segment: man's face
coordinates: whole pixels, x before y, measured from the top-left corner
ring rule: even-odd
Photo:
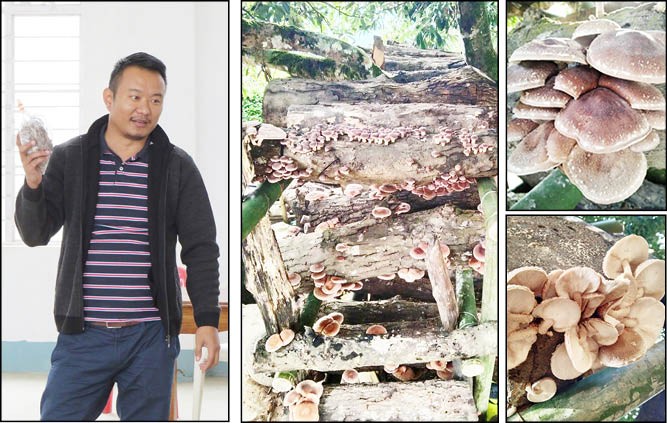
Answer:
[[[121,74],[115,96],[109,88],[105,88],[103,96],[109,115],[109,130],[129,140],[144,141],[157,125],[163,106],[164,97],[166,92],[166,84],[158,72],[153,71],[134,66],[128,66]]]

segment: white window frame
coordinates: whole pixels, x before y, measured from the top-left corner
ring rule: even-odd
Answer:
[[[2,135],[5,140],[5,145],[2,154],[5,159],[5,171],[2,176],[6,196],[2,199],[4,204],[6,218],[2,223],[2,245],[19,245],[23,244],[18,235],[14,221],[15,201],[17,193],[15,186],[16,182],[15,168],[19,159],[15,149],[14,139],[17,129],[14,125],[14,109],[16,102],[16,97],[14,71],[15,54],[14,49],[14,17],[19,16],[77,16],[81,17],[81,3],[67,2],[2,2],[2,12],[5,16],[6,33],[4,41],[5,55],[2,65],[5,71],[5,78],[2,82],[2,90],[5,95],[6,103],[2,105],[5,113],[6,126]],[[47,92],[56,92],[59,90],[51,90]]]

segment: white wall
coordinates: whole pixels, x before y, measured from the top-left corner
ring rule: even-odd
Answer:
[[[102,101],[102,91],[107,86],[110,73],[117,60],[135,52],[144,51],[158,57],[166,64],[168,85],[163,114],[159,122],[174,143],[184,149],[194,158],[205,181],[216,219],[218,243],[220,247],[221,299],[227,301],[228,249],[228,96],[227,90],[228,34],[228,4],[220,2],[166,3],[121,2],[115,3],[81,2],[81,131],[85,132],[93,121],[107,112]],[[2,341],[55,341],[57,334],[52,314],[56,271],[60,245],[31,248],[22,245],[2,246]],[[192,348],[187,338],[182,348]]]

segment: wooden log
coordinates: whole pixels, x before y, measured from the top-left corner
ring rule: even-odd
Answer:
[[[268,217],[264,217],[257,225],[242,244],[242,258],[245,271],[246,287],[252,294],[261,312],[266,331],[270,334],[277,333],[286,328],[296,329],[298,321],[294,292],[288,280],[287,275],[274,234],[271,228]]]
[[[322,82],[299,79],[273,79],[266,88],[263,104],[263,113],[264,121],[280,127],[286,127],[287,107],[297,104],[308,105],[327,103],[381,103],[386,104],[409,103],[424,103],[463,104],[493,107],[497,105],[497,89],[492,82],[478,74],[470,66],[450,70],[439,76],[419,81],[403,84],[395,82],[384,76],[368,80],[356,81]]]
[[[325,387],[319,407],[320,420],[327,421],[477,421],[477,415],[469,388],[465,381],[456,381],[431,380],[420,382],[395,382],[372,385],[366,384],[354,384]]]
[[[533,405],[529,408],[509,417],[507,421],[619,421],[624,415],[665,389],[665,343],[662,341],[654,345],[643,358],[624,367],[616,368],[606,368],[577,382],[548,401]]]
[[[427,250],[426,265],[428,276],[431,283],[433,296],[436,302],[441,322],[444,329],[449,332],[456,328],[459,311],[458,305],[453,284],[452,284],[445,257],[443,257],[439,243],[437,241],[430,243]]]
[[[461,210],[446,205],[438,208],[409,214],[393,215],[383,220],[377,220],[370,216],[365,220],[322,231],[292,235],[280,232],[276,234],[282,257],[289,273],[300,273],[303,285],[311,282],[309,266],[315,263],[323,263],[327,274],[334,274],[351,280],[361,280],[384,274],[395,273],[401,268],[413,267],[425,270],[424,260],[414,260],[408,252],[422,240],[430,240],[436,233],[439,241],[449,246],[452,266],[467,265],[467,254],[481,238],[483,233],[483,222],[480,212]],[[348,248],[343,254],[334,248],[339,244],[346,244]],[[342,261],[337,260],[336,256],[344,256]]]
[[[342,225],[364,220],[371,214],[373,208],[378,205],[378,200],[369,198],[370,188],[365,188],[362,194],[351,198],[344,195],[342,188],[315,182],[307,182],[302,185],[297,185],[285,191],[284,199],[294,217],[295,224],[303,228],[304,223],[308,222],[310,227],[314,228],[321,223],[336,218]],[[386,197],[386,203],[392,208],[402,202],[410,204],[410,214],[448,204],[458,208],[474,210],[479,203],[479,197],[475,183],[469,189],[444,196],[438,196],[431,200],[425,200],[421,197],[405,190],[398,191]],[[320,192],[328,196],[324,199],[317,201],[309,201],[305,199],[308,193]]]
[[[456,330],[448,334],[440,327],[439,318],[412,322],[402,322],[384,323],[389,335],[373,336],[364,334],[369,324],[359,325],[343,325],[337,336],[323,339],[312,332],[298,333],[290,344],[273,353],[268,353],[264,348],[265,337],[259,340],[255,349],[252,367],[255,372],[270,372],[303,369],[326,371],[340,371],[351,368],[379,366],[389,363],[401,364],[422,363],[435,360],[445,360],[450,361],[456,358],[466,358],[496,353],[497,349],[497,324],[487,323],[466,329]]]
[[[267,61],[271,63],[272,56],[263,54],[268,50],[281,50],[291,52],[303,52],[329,59],[335,63],[334,71],[330,74],[324,74],[327,78],[360,79],[370,76],[371,61],[369,56],[360,48],[349,44],[344,41],[313,32],[307,31],[290,26],[284,26],[266,22],[252,21],[242,18],[242,54],[252,56],[258,61]],[[304,69],[299,69],[298,63],[294,66],[287,66],[288,70],[294,75],[304,74]],[[277,65],[285,66],[284,62],[278,60]],[[319,76],[306,73],[311,79]]]
[[[242,385],[243,392],[242,399],[242,421],[272,421],[284,419],[284,408],[282,405],[283,395],[272,391],[271,388],[257,383],[250,378],[244,377]]]
[[[357,104],[337,103],[310,105],[290,105],[287,110],[286,123],[288,127],[298,126],[305,127],[313,127],[318,124],[326,123],[333,124],[344,124],[359,127],[366,125],[374,125],[386,127],[415,126],[416,121],[421,126],[434,130],[441,126],[454,128],[459,127],[472,128],[483,126],[493,129],[497,129],[496,106],[464,105],[456,105],[437,103],[419,103],[403,104],[382,104],[378,103],[364,104]]]
[[[381,322],[414,321],[425,319],[429,319],[438,317],[437,305],[420,302],[402,300],[401,298],[395,297],[389,300],[371,301],[355,301],[351,302],[335,301],[324,303],[320,311],[320,317],[333,312],[339,312],[343,314],[344,318],[344,323],[350,325]]]
[[[367,185],[388,183],[401,184],[410,178],[415,180],[415,186],[421,186],[433,182],[436,177],[443,176],[456,170],[455,175],[464,176],[469,179],[497,175],[497,131],[479,126],[468,129],[460,126],[452,129],[462,135],[466,130],[472,136],[477,137],[476,145],[485,147],[482,151],[470,147],[469,142],[457,137],[445,145],[438,145],[434,141],[439,134],[434,130],[429,132],[423,137],[412,135],[387,145],[364,143],[353,141],[345,134],[325,143],[325,147],[316,152],[304,154],[296,145],[307,136],[306,128],[297,130],[297,134],[282,150],[282,155],[291,158],[300,170],[308,170],[310,174],[300,176],[301,180],[345,185],[353,182]],[[280,149],[280,141],[266,141],[260,146],[251,150],[257,176],[262,176],[271,172],[269,157],[275,156]],[[343,125],[330,125],[333,129]]]
[[[592,268],[602,274],[602,262],[607,251],[615,241],[613,237],[600,229],[586,223],[579,219],[550,216],[507,216],[507,268],[508,272],[522,266],[538,266],[543,268],[548,272],[555,269],[566,269],[577,266],[586,266]]]

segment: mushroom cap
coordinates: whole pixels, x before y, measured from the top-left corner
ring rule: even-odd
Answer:
[[[385,327],[381,325],[375,324],[367,328],[366,333],[368,335],[386,335],[387,331]]]
[[[584,372],[588,371],[591,367],[596,357],[589,349],[587,338],[587,332],[585,328],[579,328],[577,325],[569,328],[565,331],[564,340],[567,352],[573,366],[577,371]]]
[[[642,237],[637,235],[631,234],[617,241],[607,252],[603,260],[602,268],[605,275],[610,278],[615,278],[624,273],[622,261],[627,260],[633,272],[637,266],[648,259],[649,246],[646,240]]]
[[[598,318],[589,318],[580,323],[586,330],[588,337],[593,339],[597,344],[602,346],[613,345],[617,340],[619,335],[614,326]]]
[[[377,276],[378,279],[383,280],[393,280],[396,276],[396,274],[394,273],[389,273],[387,274],[382,274]]]
[[[325,267],[324,267],[323,263],[315,263],[309,267],[310,272],[313,273],[319,273],[323,271],[324,271]]]
[[[554,120],[561,109],[554,107],[537,107],[528,105],[522,102],[517,102],[515,106],[513,107],[512,112],[516,118],[549,121]]]
[[[638,265],[634,273],[636,281],[640,288],[643,289],[643,297],[651,297],[660,301],[665,294],[665,261],[658,259],[650,259]]]
[[[522,139],[532,131],[540,125],[532,120],[527,119],[523,119],[515,118],[510,121],[508,125],[507,132],[507,141],[510,142],[520,141]]]
[[[621,28],[620,25],[613,21],[606,19],[597,19],[593,20],[585,21],[576,28],[571,38],[584,47],[588,47],[593,40],[601,33],[609,31],[615,31]]]
[[[609,204],[626,199],[639,189],[642,184],[647,171],[647,162],[644,154],[635,152],[628,149],[605,154],[595,154],[584,151],[578,144],[572,150],[568,158],[563,164],[563,170],[570,180],[582,193],[588,199],[599,204]]]
[[[298,383],[295,388],[295,391],[306,398],[310,399],[315,400],[319,403],[319,399],[323,393],[323,384],[309,379],[305,379]]]
[[[650,297],[638,298],[630,308],[629,313],[622,321],[625,325],[625,330],[631,329],[638,333],[644,342],[644,348],[647,349],[653,345],[659,336],[665,320],[665,306],[657,299]]]
[[[665,98],[661,91],[653,85],[646,83],[634,81],[630,81],[606,75],[601,75],[598,81],[598,86],[607,88],[614,92],[628,102],[633,109],[648,110],[665,110],[666,106]]]
[[[565,136],[556,130],[553,130],[550,134],[546,142],[546,150],[548,159],[553,162],[558,163],[564,162],[567,158],[572,149],[577,144],[576,140]]]
[[[537,305],[534,293],[531,289],[525,286],[512,284],[507,286],[507,296],[506,300],[507,304],[507,312],[517,314],[530,314]]]
[[[525,266],[513,270],[507,274],[507,284],[520,285],[527,287],[537,296],[540,296],[542,289],[548,278],[546,273],[542,268],[533,266]]]
[[[322,317],[315,322],[313,326],[313,330],[317,333],[321,333],[323,335],[331,337],[335,336],[340,330],[341,323],[336,320],[329,315],[327,315]]]
[[[531,324],[526,328],[513,332],[507,336],[507,370],[510,370],[518,366],[525,361],[530,350],[533,344],[537,339],[537,325]]]
[[[277,334],[272,334],[265,342],[265,348],[267,352],[274,352],[281,348],[283,346],[283,342],[279,334],[275,333]]]
[[[544,285],[542,291],[541,296],[542,300],[544,300],[558,296],[556,291],[555,286],[557,280],[564,271],[561,269],[556,269],[552,271],[547,275],[547,280]]]
[[[557,347],[552,355],[550,365],[552,374],[559,379],[564,380],[569,380],[574,379],[584,373],[579,371],[574,366],[566,350],[565,343],[560,343]]]
[[[389,208],[378,206],[376,206],[372,211],[372,215],[373,217],[378,219],[385,218],[391,215],[391,211]]]
[[[393,376],[402,381],[409,381],[414,380],[416,376],[413,369],[410,367],[404,365],[400,365],[392,374]]]
[[[514,64],[510,64],[507,69],[507,93],[519,92],[528,89],[540,87],[544,85],[548,77],[557,71],[558,67],[554,62],[532,62],[531,61]]]
[[[589,152],[599,154],[621,150],[645,137],[651,129],[645,117],[639,112],[631,108],[629,104],[619,96],[607,88],[597,88],[568,103],[568,104],[555,118],[555,128],[562,134],[570,138],[576,139],[580,147]]]
[[[286,406],[291,406],[297,404],[302,398],[302,397],[294,388],[287,393],[285,395],[283,399],[283,405]]]
[[[418,260],[424,260],[426,257],[426,251],[423,251],[425,250],[418,246],[417,247],[413,247],[410,251],[410,255],[413,259]]]
[[[629,149],[634,152],[643,152],[650,151],[656,148],[660,143],[660,138],[658,134],[655,130],[652,130],[647,136],[638,142],[631,145]]]
[[[580,319],[581,315],[581,311],[579,306],[576,302],[567,298],[555,297],[541,302],[532,312],[533,316],[544,319],[542,323],[540,323],[539,332],[544,335],[553,324],[553,330],[559,332],[564,332],[569,328],[576,326]]]
[[[604,74],[627,80],[658,84],[665,83],[666,68],[665,67],[666,57],[665,44],[657,40],[652,34],[648,34],[642,31],[624,29],[613,32],[606,32],[598,36],[590,45],[587,51],[587,60],[590,65]]]
[[[642,111],[642,113],[647,120],[651,128],[659,130],[665,130],[667,125],[666,124],[666,115],[665,111],[661,110],[655,111]]]
[[[573,98],[562,91],[553,89],[555,77],[551,77],[544,86],[527,90],[522,93],[519,101],[526,105],[543,108],[562,108]]]
[[[507,162],[507,167],[509,171],[517,175],[525,175],[548,170],[558,165],[558,163],[550,161],[547,154],[546,141],[554,129],[554,122],[545,122],[526,136],[516,147],[512,152]]]
[[[516,49],[509,58],[509,62],[532,61],[545,61],[574,62],[587,64],[586,58],[582,46],[572,39],[564,38],[549,37],[544,39],[535,39]]]
[[[526,387],[527,399],[531,402],[536,403],[543,402],[548,400],[554,396],[557,390],[557,386],[555,382],[551,377],[545,377]]]
[[[477,260],[481,262],[485,262],[485,249],[481,242],[479,242],[474,246],[473,251],[473,255]]]
[[[294,331],[288,328],[281,330],[279,337],[280,336],[282,342],[282,346],[285,346],[289,344],[294,339],[295,335]]]
[[[296,404],[290,407],[290,420],[295,421],[319,421],[318,403],[313,402],[307,400]]]
[[[573,300],[581,305],[581,298],[583,294],[596,292],[600,285],[602,278],[594,269],[588,267],[578,266],[564,271],[556,282],[555,288],[559,297],[568,298]]]
[[[564,92],[576,99],[583,94],[594,89],[598,86],[598,81],[600,74],[598,71],[588,66],[576,66],[571,68],[567,68],[558,73],[555,78],[553,88]]]
[[[358,372],[354,369],[346,369],[342,374],[341,380],[345,383],[358,383],[359,381],[359,376]]]
[[[634,330],[626,327],[619,336],[617,342],[612,345],[606,346],[601,346],[598,352],[598,358],[602,364],[608,367],[622,367],[641,358],[646,351],[643,340],[640,334]]]

